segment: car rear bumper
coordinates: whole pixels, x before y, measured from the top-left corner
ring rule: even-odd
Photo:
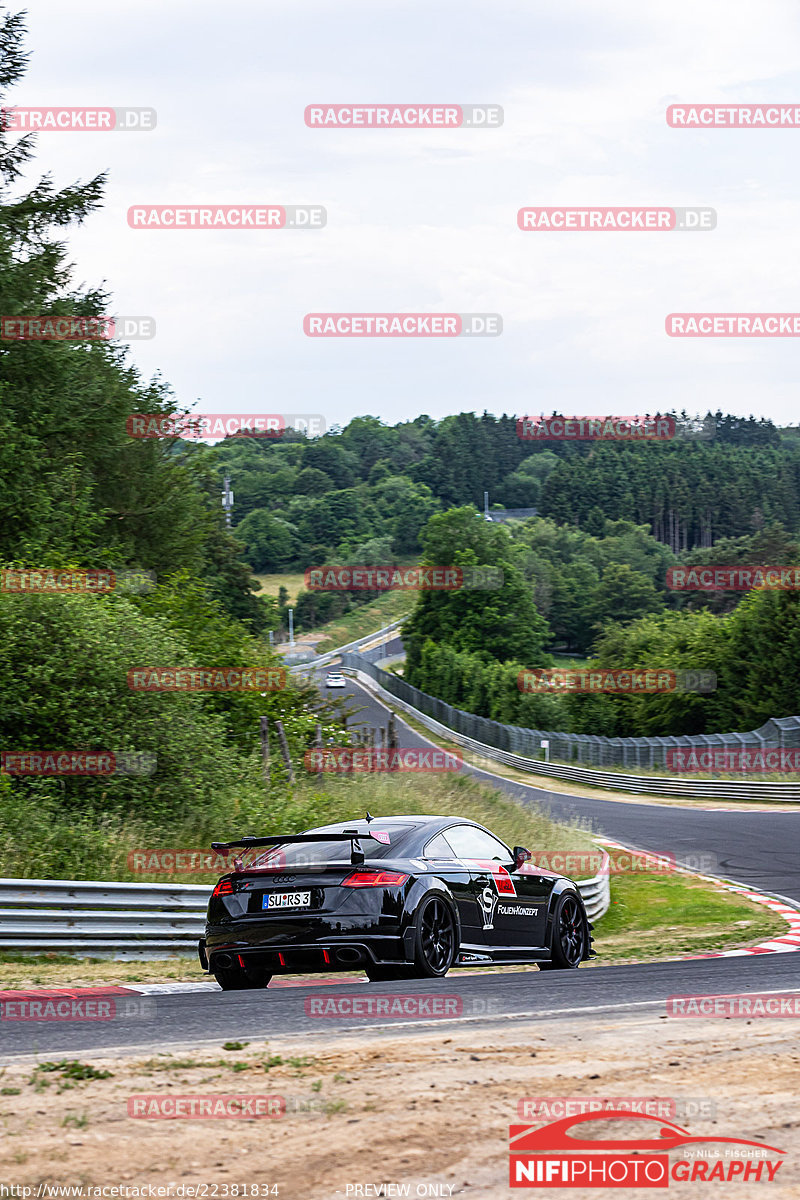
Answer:
[[[204,948],[211,972],[216,967],[251,965],[279,973],[359,969],[371,963],[405,963],[413,953],[413,927],[406,927],[396,918],[389,919],[364,912],[347,917],[340,914],[289,915],[281,919],[262,919],[251,916],[243,920],[229,923],[207,924]]]
[[[212,972],[216,969],[257,967],[268,970],[273,974],[356,970],[370,964],[402,964],[408,961],[406,939],[400,936],[343,936],[322,937],[309,942],[258,944],[249,939],[228,938],[224,940],[216,940],[209,946],[204,938],[199,947],[201,963],[206,959],[206,968]]]

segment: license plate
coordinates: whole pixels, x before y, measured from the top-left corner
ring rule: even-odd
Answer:
[[[307,907],[311,905],[311,891],[300,892],[268,893],[263,896],[262,903],[262,909],[280,909]]]

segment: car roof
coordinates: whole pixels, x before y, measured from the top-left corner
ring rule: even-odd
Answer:
[[[504,840],[487,828],[472,820],[454,815],[409,814],[375,817],[368,824],[365,817],[355,817],[347,821],[342,821],[323,826],[312,827],[314,832],[339,832],[356,826],[365,833],[365,826],[373,827],[377,830],[396,828],[400,826],[411,826],[402,844],[406,849],[406,839],[410,837],[420,849],[435,835],[457,824],[470,826],[482,830],[502,842]]]

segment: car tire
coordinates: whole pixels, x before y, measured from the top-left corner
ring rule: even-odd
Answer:
[[[271,973],[257,968],[249,968],[245,970],[238,968],[217,968],[213,973],[222,990],[248,990],[266,988],[272,977]]]
[[[451,905],[443,895],[435,893],[423,899],[415,915],[414,955],[411,973],[414,977],[421,978],[443,977],[451,967],[458,950],[456,923]]]
[[[553,940],[550,961],[538,963],[539,970],[577,969],[584,958],[586,953],[588,934],[585,912],[580,898],[572,891],[565,891],[558,899],[553,916]]]

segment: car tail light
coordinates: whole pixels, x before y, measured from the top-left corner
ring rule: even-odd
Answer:
[[[228,879],[221,879],[215,887],[212,893],[212,897],[215,897],[232,894],[234,890],[232,881]]]
[[[408,875],[391,871],[369,870],[367,871],[355,871],[343,880],[342,886],[356,888],[399,886],[406,882]]]

